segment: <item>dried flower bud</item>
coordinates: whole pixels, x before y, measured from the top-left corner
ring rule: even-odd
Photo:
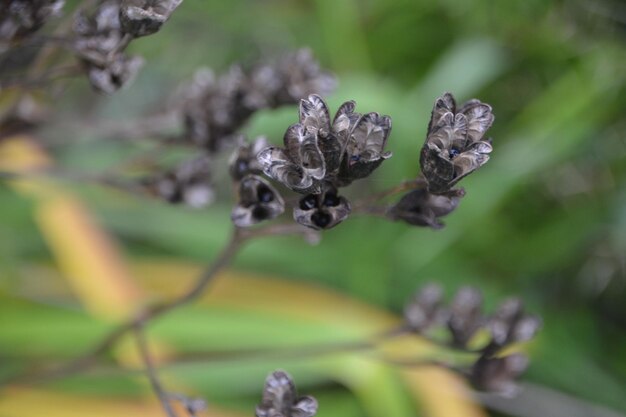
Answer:
[[[483,356],[476,362],[472,368],[470,376],[471,381],[477,389],[494,392],[507,396],[512,396],[519,390],[515,380],[528,368],[529,360],[524,354],[512,354],[501,357],[491,357]]]
[[[311,396],[304,396],[298,397],[295,385],[292,378],[285,371],[275,371],[267,377],[262,397],[262,401],[256,408],[256,417],[312,417],[317,413],[318,405],[317,401]]]
[[[337,195],[337,190],[330,186],[326,186],[324,191],[320,194],[309,194],[305,196],[299,201],[298,206],[294,208],[293,215],[296,222],[305,226],[315,229],[329,229],[335,226],[347,218],[351,210],[350,202],[343,197]]]
[[[123,54],[116,54],[111,60],[104,65],[99,65],[91,63],[87,61],[84,64],[87,71],[89,81],[95,90],[107,94],[111,94],[128,85],[132,82],[144,64],[143,58],[138,56],[127,56]]]
[[[429,183],[429,191],[436,194],[443,193],[449,190],[463,178],[487,162],[492,148],[491,144],[487,141],[482,140],[485,133],[493,123],[494,117],[490,106],[474,99],[469,101],[458,109],[451,93],[446,93],[436,100],[429,125],[427,138],[421,152],[420,160],[422,171]]]
[[[135,37],[147,36],[156,33],[169,18],[174,11],[182,2],[182,0],[121,0],[120,9],[120,20],[123,32],[130,34]]]
[[[278,216],[284,212],[284,202],[278,191],[273,188],[265,179],[255,175],[248,175],[242,179],[239,185],[239,203],[232,209],[231,218],[234,224],[239,227],[248,227],[263,221],[272,219]]]
[[[426,188],[413,190],[406,194],[393,206],[388,211],[387,215],[394,220],[400,220],[413,225],[430,227],[436,229],[441,229],[444,225],[439,218],[447,215],[455,210],[464,194],[462,189],[458,190],[454,193],[449,193],[445,195],[439,195],[431,194]]]
[[[231,176],[235,181],[239,181],[248,174],[259,174],[262,172],[262,168],[257,158],[258,153],[269,146],[269,144],[266,137],[261,136],[251,143],[245,143],[242,139],[239,146],[232,155],[229,162],[229,172]]]
[[[533,338],[541,326],[541,321],[537,316],[525,315],[523,305],[519,299],[511,298],[503,302],[490,320],[488,326],[492,336],[490,350],[496,350],[513,343],[518,343],[527,341]]]
[[[314,94],[300,101],[299,114],[300,122],[289,127],[284,136],[284,148],[270,147],[261,152],[258,157],[265,174],[293,190],[304,194],[311,193],[316,194],[321,192],[322,183],[328,182],[338,186],[349,184],[352,180],[369,175],[384,159],[388,158],[391,154],[381,152],[389,133],[391,121],[387,116],[381,117],[375,112],[362,116],[353,112],[354,102],[346,102],[340,108],[332,124],[327,105],[320,96]]]
[[[210,161],[207,156],[202,156],[185,162],[175,169],[166,173],[154,180],[149,180],[147,185],[159,196],[171,203],[184,203],[195,208],[202,208],[212,203],[214,199],[214,193],[211,178]]]
[[[422,332],[434,325],[442,323],[446,316],[445,310],[442,306],[443,291],[441,286],[432,283],[425,286],[417,292],[405,307],[404,312],[405,321],[412,329],[418,332]]]
[[[59,16],[65,3],[65,0],[4,0],[0,6],[0,40],[9,41],[32,34],[38,30],[50,19]]]
[[[448,321],[448,327],[451,333],[453,340],[453,344],[458,347],[466,347],[469,341],[484,324],[484,319],[482,313],[483,298],[479,290],[469,287],[464,287],[459,289],[450,306],[450,315]]]

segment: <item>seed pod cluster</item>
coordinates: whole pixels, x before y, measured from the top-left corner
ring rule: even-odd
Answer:
[[[428,284],[418,291],[405,306],[405,321],[408,327],[415,332],[430,338],[435,328],[446,329],[449,336],[447,340],[440,340],[436,342],[452,348],[477,354],[477,358],[470,368],[464,371],[476,388],[508,394],[513,394],[516,388],[515,379],[521,375],[528,365],[528,359],[521,353],[503,353],[504,349],[514,344],[530,341],[541,327],[541,320],[537,316],[525,314],[521,300],[514,298],[506,299],[492,315],[484,314],[482,293],[473,287],[464,287],[458,290],[450,304],[446,305],[442,288],[435,284]],[[474,347],[475,339],[480,332],[488,333],[487,341],[479,348]]]

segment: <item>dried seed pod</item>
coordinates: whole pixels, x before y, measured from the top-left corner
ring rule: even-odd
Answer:
[[[390,131],[391,121],[387,116],[380,117],[376,112],[363,116],[353,112],[355,103],[350,101],[341,106],[332,124],[327,105],[320,96],[314,94],[300,101],[299,114],[300,122],[289,127],[284,137],[284,148],[271,147],[259,154],[259,160],[266,174],[294,191],[305,194],[310,193],[319,194],[324,181],[339,186],[347,185],[354,180],[369,175],[385,159],[391,154],[381,152]]]
[[[522,354],[512,354],[501,357],[495,357],[481,356],[473,366],[470,373],[470,379],[472,383],[477,389],[494,392],[507,396],[512,396],[519,390],[515,380],[527,369],[529,362],[528,358]]]
[[[182,0],[121,0],[119,17],[123,31],[135,37],[147,36],[156,33],[169,18],[174,11],[182,2]]]
[[[315,398],[311,396],[304,396],[298,397],[294,382],[290,375],[283,371],[275,371],[267,377],[262,397],[262,401],[256,408],[256,417],[313,417],[317,412],[318,404]]]
[[[275,64],[261,64],[246,72],[237,66],[232,67],[228,73],[218,78],[213,77],[199,87],[195,81],[196,88],[188,88],[184,98],[184,114],[188,139],[212,152],[222,149],[235,138],[236,131],[240,129],[253,113],[263,108],[274,108],[282,105],[295,103],[302,97],[315,92],[329,93],[335,85],[329,81],[332,77],[319,69],[309,52],[301,56],[300,51],[287,56]],[[303,95],[293,95],[292,88],[303,91]],[[291,84],[298,84],[297,89]]]
[[[127,56],[123,54],[117,54],[109,61],[103,65],[96,64],[86,61],[84,63],[90,83],[95,90],[107,94],[111,94],[128,85],[133,81],[144,64],[144,58],[137,56]]]
[[[425,331],[434,325],[440,324],[444,321],[447,314],[443,306],[443,291],[440,285],[432,283],[421,288],[406,305],[404,311],[405,322],[415,331],[420,332]]]
[[[144,64],[143,58],[136,56],[128,56],[116,50],[122,41],[123,35],[119,18],[119,4],[115,1],[102,1],[92,15],[88,16],[82,10],[74,16],[73,29],[75,35],[74,47],[91,84],[94,89],[100,92],[110,94],[130,84]]]
[[[346,219],[351,211],[351,207],[349,201],[343,197],[337,195],[337,191],[333,186],[326,185],[323,192],[319,194],[309,194],[303,197],[299,202],[298,206],[294,208],[293,215],[296,222],[305,226],[315,229],[330,229]]]
[[[511,298],[504,301],[489,321],[488,326],[492,338],[489,349],[494,351],[513,343],[525,342],[533,338],[541,326],[541,321],[539,317],[525,314],[522,302],[516,298]]]
[[[458,347],[465,348],[470,340],[484,324],[484,318],[482,312],[483,297],[479,290],[471,287],[461,287],[457,292],[450,306],[450,315],[448,321],[448,327],[452,336],[452,343]]]
[[[60,15],[66,0],[5,0],[0,5],[0,40],[5,41],[10,41],[30,35],[38,30],[49,20]]]
[[[278,216],[284,212],[284,202],[278,191],[273,188],[265,179],[255,175],[248,175],[242,179],[239,185],[239,199],[238,204],[232,209],[231,218],[234,224],[239,227],[248,227],[263,221],[272,219]]]
[[[421,152],[420,162],[422,171],[429,184],[429,191],[438,194],[447,192],[463,178],[471,173],[487,162],[492,148],[490,142],[483,140],[483,136],[492,124],[494,117],[490,106],[477,100],[470,100],[458,109],[451,93],[446,93],[436,100],[432,113],[426,140]]]
[[[406,194],[394,205],[387,212],[388,217],[394,220],[400,220],[413,225],[430,227],[436,229],[442,228],[445,225],[438,219],[447,215],[456,209],[460,200],[464,195],[464,191],[460,189],[453,193],[449,193],[445,195],[438,195],[430,193],[426,188],[413,190]]]
[[[385,160],[392,156],[391,152],[384,152],[384,148],[391,131],[391,119],[387,116],[382,116],[377,113],[370,113],[361,117],[352,128],[348,136],[339,176],[342,183],[349,183],[354,180],[367,177]]]
[[[313,93],[324,95],[331,93],[337,87],[337,82],[334,76],[330,73],[321,69],[319,63],[315,58],[311,50],[307,48],[303,48],[285,56],[277,63],[276,70],[281,80],[281,88],[276,90],[272,99],[276,106],[281,105],[295,103]]]
[[[259,174],[262,172],[262,168],[256,156],[264,149],[270,147],[266,137],[262,136],[250,143],[247,143],[241,138],[239,146],[231,156],[229,162],[229,172],[234,181],[239,181],[248,174]]]
[[[206,156],[201,156],[183,163],[173,170],[167,172],[155,179],[147,180],[147,186],[156,194],[167,201],[174,204],[183,203],[195,208],[202,208],[211,204],[214,200],[215,195],[211,181],[211,166],[210,159]]]

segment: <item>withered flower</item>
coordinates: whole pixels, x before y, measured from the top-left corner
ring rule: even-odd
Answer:
[[[304,396],[298,397],[295,385],[292,378],[285,371],[275,371],[267,377],[262,397],[262,401],[256,408],[256,417],[312,417],[317,413],[318,405],[316,399],[311,396]]]
[[[248,175],[241,180],[238,191],[239,197],[239,203],[232,209],[231,218],[234,224],[239,227],[248,227],[263,221],[272,219],[278,216],[284,212],[284,201],[278,192],[264,178],[254,175]]]
[[[452,94],[446,93],[436,100],[429,125],[427,138],[421,152],[420,162],[422,171],[429,184],[429,191],[437,194],[446,192],[456,185],[460,180],[486,163],[492,150],[490,142],[483,140],[483,136],[495,120],[490,106],[475,99],[469,101],[458,109]]]
[[[432,283],[421,288],[406,305],[404,311],[405,322],[414,330],[418,332],[422,332],[434,325],[441,324],[445,319],[447,314],[442,302],[443,296],[443,291],[440,285]]]
[[[182,0],[121,0],[120,7],[120,20],[123,31],[135,37],[147,36],[157,32],[161,27],[170,17],[173,12],[182,2]]]
[[[509,344],[525,342],[533,338],[541,326],[541,320],[536,316],[525,314],[522,302],[516,298],[510,298],[502,303],[498,309],[490,319],[488,325],[491,335],[491,342],[487,349],[494,352]]]
[[[406,194],[394,205],[388,210],[387,214],[391,219],[403,221],[412,225],[430,227],[436,229],[441,229],[444,225],[439,219],[455,210],[464,194],[464,190],[454,190],[457,192],[438,195],[430,193],[425,187],[419,189],[413,190]]]
[[[470,373],[470,379],[473,385],[478,389],[498,393],[507,396],[512,396],[518,391],[518,387],[515,381],[527,369],[529,362],[528,358],[522,354],[517,353],[501,357],[497,357],[481,356],[473,366]]]
[[[262,136],[250,143],[247,143],[241,138],[238,148],[233,153],[229,161],[229,173],[234,180],[239,181],[248,174],[258,174],[262,173],[262,167],[257,158],[258,153],[269,146],[269,144],[266,137]]]
[[[298,206],[294,207],[293,216],[297,223],[315,229],[329,229],[335,226],[347,218],[351,210],[350,202],[343,197],[337,195],[337,189],[327,184],[321,194],[309,194],[305,196],[299,201]]]
[[[453,345],[463,348],[467,347],[467,344],[476,333],[484,325],[485,321],[482,312],[482,308],[483,300],[481,292],[475,288],[469,287],[462,287],[457,292],[450,306],[450,315],[448,319],[448,327],[451,333]]]
[[[314,94],[300,101],[299,114],[300,122],[289,127],[284,137],[284,148],[270,147],[261,152],[258,157],[265,174],[295,191],[304,194],[310,193],[319,194],[323,183],[330,183],[336,186],[348,185],[352,180],[367,176],[391,154],[382,152],[391,127],[391,122],[388,116],[380,116],[376,113],[369,113],[364,116],[354,112],[355,103],[351,101],[344,103],[340,108],[331,124],[328,107],[320,96]]]
[[[186,161],[172,171],[167,172],[158,178],[148,181],[148,186],[159,196],[171,203],[184,203],[195,208],[202,208],[212,203],[214,199],[214,192],[211,180],[211,169],[210,159],[206,156],[202,156],[191,160]]]
[[[50,19],[59,16],[65,3],[65,0],[5,0],[0,5],[0,40],[9,41],[30,35],[38,30]]]

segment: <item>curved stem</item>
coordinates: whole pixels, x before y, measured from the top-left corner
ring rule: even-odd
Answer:
[[[143,325],[136,325],[134,329],[138,350],[146,368],[145,370],[149,379],[153,390],[159,399],[168,417],[177,417],[170,404],[168,395],[162,386],[156,372],[148,347],[143,330]]]
[[[209,267],[205,269],[190,288],[180,296],[170,301],[153,305],[145,309],[127,321],[122,323],[112,330],[89,351],[57,369],[20,376],[8,382],[39,382],[71,375],[94,365],[99,357],[108,351],[124,336],[138,326],[143,326],[175,309],[192,302],[200,296],[213,281],[217,274],[224,268],[229,265],[242,247],[248,240],[258,237],[284,235],[298,233],[306,233],[301,226],[296,228],[291,225],[283,225],[277,224],[251,230],[235,228],[228,243],[216,257]]]

